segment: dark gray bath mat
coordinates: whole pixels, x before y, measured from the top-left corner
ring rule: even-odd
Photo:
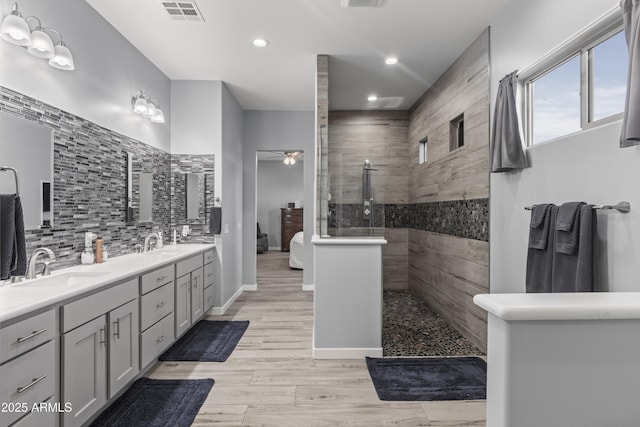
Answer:
[[[191,425],[214,383],[214,379],[178,380],[162,380],[143,378],[139,379],[92,423],[91,427],[132,427],[136,426],[153,427],[187,427]]]
[[[229,356],[235,348],[248,326],[250,321],[217,321],[201,320],[165,352],[158,358],[162,361],[192,361],[215,362],[224,362]]]
[[[475,357],[451,357],[447,358],[367,358],[366,362],[379,399],[387,401],[429,401],[486,399],[486,363],[483,359]]]

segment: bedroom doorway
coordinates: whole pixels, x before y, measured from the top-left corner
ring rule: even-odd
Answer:
[[[304,150],[266,150],[256,152],[256,216],[257,222],[256,245],[256,280],[258,285],[262,284],[290,282],[298,285],[302,283],[303,253],[303,240],[302,236],[304,204]]]

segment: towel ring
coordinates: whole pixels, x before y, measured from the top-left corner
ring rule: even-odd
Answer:
[[[5,166],[0,166],[0,172],[8,171],[12,171],[14,174],[15,180],[16,194],[18,197],[20,192],[19,189],[19,182],[18,173],[16,169],[11,167]]]

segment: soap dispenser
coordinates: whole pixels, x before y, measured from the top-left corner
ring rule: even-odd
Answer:
[[[95,260],[95,254],[94,256],[93,246],[92,242],[97,238],[97,234],[90,232],[85,232],[85,248],[81,255],[81,264],[93,264]]]

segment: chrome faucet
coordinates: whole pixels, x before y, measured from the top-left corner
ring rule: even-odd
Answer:
[[[55,254],[49,249],[45,247],[41,247],[34,250],[29,260],[25,279],[33,279],[37,277],[36,266],[37,259],[39,255],[44,254],[48,255],[48,261],[44,261],[44,266],[42,272],[42,276],[46,276],[50,275],[49,266],[50,263],[56,260]]]
[[[157,245],[159,238],[157,234],[155,233],[150,233],[150,234],[146,236],[144,241],[143,248],[142,252],[145,253],[151,251],[152,249],[150,242],[150,238],[155,238],[155,244]]]

